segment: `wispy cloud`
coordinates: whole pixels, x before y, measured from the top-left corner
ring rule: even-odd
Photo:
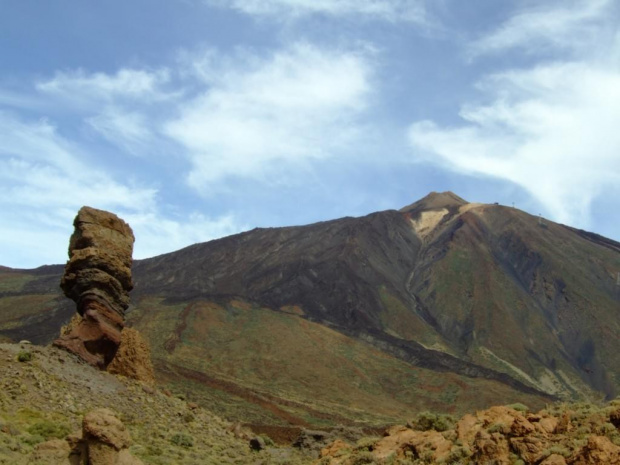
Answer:
[[[132,219],[137,241],[135,257],[142,258],[170,251],[172,247],[182,247],[200,240],[206,240],[239,231],[245,227],[228,214],[218,218],[208,218],[192,212],[184,218],[170,218],[163,214],[158,203],[158,192],[154,188],[117,180],[102,170],[94,157],[89,157],[83,149],[59,135],[55,127],[46,121],[25,121],[7,113],[0,113],[0,179],[3,189],[0,205],[3,213],[0,219],[0,232],[4,231],[0,263],[10,266],[37,266],[43,263],[60,263],[64,261],[67,241],[71,231],[73,217],[82,204],[113,211],[127,219]]]
[[[120,109],[112,106],[103,109],[101,113],[86,119],[87,123],[111,143],[132,154],[139,154],[146,150],[152,141],[154,136],[151,129],[151,123],[146,115],[136,111]]]
[[[508,49],[519,48],[529,53],[535,53],[548,52],[552,49],[559,49],[567,51],[583,51],[594,52],[591,48],[597,40],[601,39],[601,33],[606,19],[611,19],[609,15],[614,6],[614,0],[580,0],[567,2],[560,0],[549,2],[541,2],[538,6],[526,8],[515,14],[497,29],[473,42],[468,46],[468,53],[473,57],[481,55],[502,53]],[[610,24],[613,28],[615,23],[613,20]]]
[[[427,21],[425,2],[421,0],[229,0],[204,0],[207,4],[224,7],[231,8],[250,15],[275,17],[280,19],[289,18],[295,18],[318,14],[334,16],[354,15],[385,20],[393,22],[400,21],[408,21],[422,23]]]
[[[185,147],[192,164],[189,182],[193,187],[201,189],[227,177],[248,177],[261,179],[284,164],[302,164],[308,160],[333,156],[348,143],[360,134],[359,117],[363,114],[371,89],[372,67],[369,57],[362,52],[323,50],[307,44],[297,44],[287,49],[279,51],[266,58],[249,55],[240,56],[234,62],[209,52],[207,61],[197,56],[193,68],[205,82],[206,90],[193,100],[185,103],[178,118],[165,126],[166,133]]]
[[[164,69],[153,72],[144,70],[128,69],[120,69],[116,74],[112,75],[104,73],[89,73],[82,70],[75,70],[56,73],[52,79],[39,82],[36,87],[41,92],[62,97],[81,100],[100,100],[109,101],[118,97],[137,99],[161,99],[163,94],[160,87],[169,81],[169,71]]]
[[[489,175],[509,180],[523,187],[548,209],[547,214],[560,221],[588,227],[591,202],[600,194],[611,191],[617,194],[620,184],[620,133],[616,128],[620,117],[620,66],[609,57],[619,56],[620,42],[593,41],[591,46],[599,48],[578,58],[541,62],[532,68],[507,70],[489,75],[479,81],[478,88],[487,104],[475,102],[464,103],[460,115],[464,124],[459,127],[440,127],[428,120],[412,124],[409,133],[411,144],[418,155],[464,173]],[[602,15],[602,8],[610,2],[594,1],[585,11],[573,16],[567,14],[551,20],[548,11],[535,10],[521,13],[475,45],[482,51],[482,43],[487,51],[523,45],[531,46],[532,31],[549,21],[561,21],[555,28],[563,36],[578,36],[582,26],[597,17],[601,21],[599,33],[606,37],[608,32],[605,26],[610,18]]]

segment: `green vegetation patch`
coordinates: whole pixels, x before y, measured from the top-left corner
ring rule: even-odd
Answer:
[[[22,290],[27,283],[31,281],[35,278],[33,275],[17,273],[0,273],[0,292],[18,292]]]

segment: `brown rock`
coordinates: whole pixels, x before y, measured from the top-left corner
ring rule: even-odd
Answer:
[[[548,443],[539,438],[529,436],[527,437],[511,438],[510,441],[511,446],[524,461],[528,464],[534,464],[539,462],[544,456],[544,451],[548,448]]]
[[[352,446],[340,439],[338,439],[321,449],[317,463],[325,463],[329,459],[330,465],[337,465],[343,462],[347,455],[349,455],[352,450]]]
[[[557,434],[563,434],[572,431],[573,427],[571,420],[571,412],[565,412],[559,420],[557,425],[554,431],[556,435]]]
[[[566,465],[566,461],[564,457],[562,455],[556,454],[552,454],[540,463],[540,465]]]
[[[92,441],[97,441],[110,446],[118,451],[125,448],[129,447],[131,441],[129,433],[123,424],[110,409],[101,408],[90,412],[84,416],[82,425],[83,429],[83,438],[90,443]]]
[[[60,284],[65,294],[77,303],[77,311],[83,319],[74,322],[64,329],[60,337],[54,344],[76,354],[92,365],[104,368],[112,361],[121,342],[121,331],[124,325],[124,313],[129,303],[129,292],[133,286],[131,275],[132,255],[134,237],[131,228],[121,219],[111,213],[83,206],[74,220],[74,232],[70,239],[69,258]]]
[[[510,465],[512,462],[509,456],[510,454],[508,442],[504,436],[499,433],[489,433],[482,429],[476,436],[473,446],[473,453],[474,463],[501,465]]]
[[[535,426],[538,431],[544,434],[553,434],[558,426],[559,420],[554,417],[545,417],[540,420]]]
[[[620,428],[620,409],[618,409],[610,413],[609,418],[610,423],[612,423],[616,428]]]
[[[620,448],[614,444],[607,438],[603,436],[590,436],[588,439],[588,443],[576,453],[569,462],[573,465],[593,465],[597,464],[614,465],[620,464]]]
[[[70,465],[70,460],[69,458],[71,450],[67,441],[59,439],[52,439],[52,440],[38,444],[31,455],[28,463],[40,465]]]
[[[530,434],[536,430],[535,426],[528,420],[521,416],[514,417],[514,419],[510,429],[510,435],[519,437],[522,436],[526,436]]]
[[[485,410],[476,412],[475,416],[468,414],[461,418],[456,426],[457,435],[460,440],[471,444],[477,436],[480,431],[498,425],[503,425],[506,433],[510,433],[518,436],[526,431],[533,431],[534,427],[521,413],[509,407],[501,406],[495,406]]]
[[[87,464],[92,465],[138,465],[143,463],[140,460],[132,456],[127,449],[131,443],[131,439],[129,433],[126,428],[111,410],[102,408],[90,412],[84,416],[82,427],[82,443],[86,443]]]
[[[419,457],[430,455],[434,463],[438,462],[447,458],[450,453],[452,446],[452,442],[445,439],[443,435],[436,431],[429,431],[421,432],[402,427],[395,427],[388,430],[385,437],[379,441],[374,446],[373,455],[380,461],[386,459],[395,452],[397,457],[404,458],[406,451],[412,451],[415,457]]]
[[[130,328],[124,328],[121,333],[121,341],[115,356],[107,368],[107,371],[114,374],[119,374],[151,384],[155,382],[153,365],[152,365],[149,346],[137,330]]]

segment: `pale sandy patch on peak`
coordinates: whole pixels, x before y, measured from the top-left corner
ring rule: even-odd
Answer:
[[[415,231],[421,238],[423,238],[430,234],[445,216],[449,213],[447,209],[444,208],[439,210],[426,211],[422,212],[419,218],[410,220]]]
[[[468,203],[459,207],[459,214],[462,214],[473,209],[486,206],[482,203]]]

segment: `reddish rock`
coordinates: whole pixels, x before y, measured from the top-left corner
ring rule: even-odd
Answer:
[[[324,448],[321,449],[319,456],[319,463],[324,463],[329,460],[330,465],[336,465],[341,463],[352,450],[352,446],[341,440],[337,439]]]
[[[154,370],[151,360],[151,355],[149,346],[137,330],[130,328],[124,328],[121,333],[121,342],[114,358],[108,366],[107,371],[113,374],[119,374],[151,384],[155,383]]]
[[[510,433],[514,435],[518,435],[526,431],[532,431],[534,427],[521,413],[509,407],[501,406],[495,406],[485,410],[476,412],[475,416],[468,414],[461,418],[456,426],[456,431],[459,439],[464,442],[472,443],[481,430],[496,426],[502,426],[506,433]]]
[[[537,431],[543,434],[553,434],[555,431],[559,423],[558,419],[554,417],[546,417],[541,419],[538,423],[535,424]]]
[[[129,303],[129,292],[133,286],[131,275],[132,255],[134,236],[128,224],[114,214],[88,207],[82,207],[74,221],[74,232],[70,239],[69,258],[61,283],[65,295],[75,301],[81,318],[64,330],[60,337],[54,344],[76,354],[92,365],[104,368],[112,361],[121,342],[121,332],[124,326],[124,313]]]
[[[514,417],[514,419],[510,429],[510,434],[513,436],[525,436],[530,434],[536,430],[535,426],[528,420],[521,416]]]
[[[473,453],[474,463],[484,464],[505,465],[511,465],[509,445],[507,440],[501,433],[489,433],[482,429],[476,436],[473,446]]]
[[[573,426],[571,420],[571,412],[565,412],[559,420],[554,432],[557,434],[561,434],[568,433],[573,430]]]
[[[450,453],[452,446],[452,442],[448,440],[440,433],[436,431],[416,431],[403,427],[393,427],[386,431],[386,436],[375,444],[373,448],[373,456],[380,461],[385,460],[394,453],[400,458],[404,458],[406,451],[412,451],[415,457],[420,457],[430,455],[434,463],[439,462],[447,458]]]
[[[600,464],[611,465],[616,465],[620,464],[620,448],[611,442],[607,437],[601,436],[590,436],[586,445],[578,451],[575,455],[569,462],[572,465],[596,465]]]
[[[557,454],[552,454],[540,463],[540,465],[567,465],[565,458],[561,455]]]
[[[548,443],[545,441],[539,438],[529,436],[527,437],[511,438],[510,441],[511,446],[517,453],[527,464],[536,464],[543,458],[544,452],[548,447]]]

